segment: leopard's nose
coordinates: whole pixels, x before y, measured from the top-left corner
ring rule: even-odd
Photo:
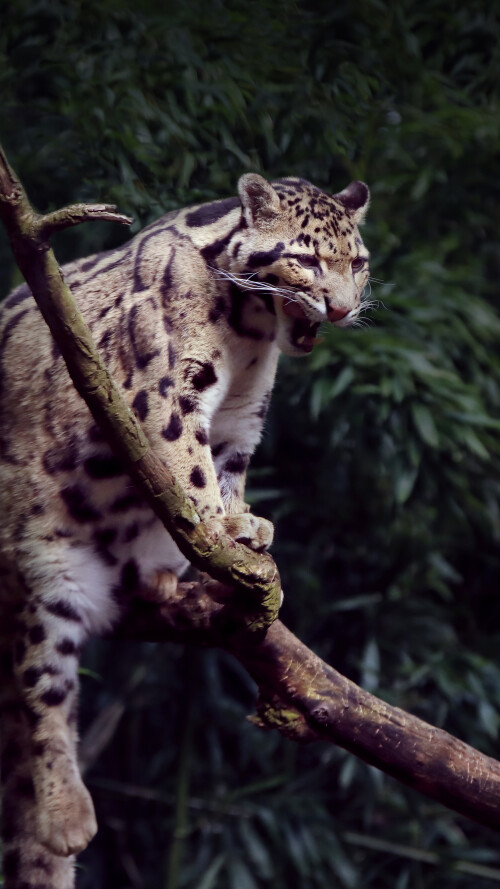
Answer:
[[[338,321],[342,319],[349,313],[349,309],[344,307],[329,307],[327,310],[327,316],[329,321],[334,322]]]

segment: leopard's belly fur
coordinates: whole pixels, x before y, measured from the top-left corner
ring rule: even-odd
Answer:
[[[200,516],[256,549],[267,548],[273,536],[271,523],[251,515],[243,501],[247,464],[259,440],[281,350],[297,356],[311,351],[317,327],[325,319],[344,327],[356,319],[368,273],[367,254],[357,229],[368,204],[368,189],[357,182],[332,197],[300,179],[282,179],[272,185],[250,173],[239,180],[239,196],[167,215],[121,248],[74,263],[63,270],[108,367],[144,427],[151,444],[192,497]],[[84,847],[96,830],[92,804],[78,773],[75,755],[78,656],[87,637],[109,630],[130,596],[155,585],[159,572],[181,576],[188,564],[117,461],[72,385],[63,362],[26,285],[9,296],[0,313],[0,727],[2,752],[4,868],[7,889],[50,885],[58,889],[71,889],[73,876],[70,856]]]

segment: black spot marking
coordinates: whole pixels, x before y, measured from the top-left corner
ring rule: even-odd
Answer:
[[[183,430],[183,425],[181,419],[178,414],[174,412],[171,416],[168,426],[162,429],[162,436],[168,441],[174,441],[178,439],[181,435]]]
[[[77,485],[64,487],[60,492],[60,496],[65,504],[69,514],[73,519],[79,523],[93,522],[99,518],[100,514],[87,498],[85,490]]]
[[[168,358],[169,368],[172,369],[174,368],[176,359],[176,355],[174,347],[172,342],[170,341],[168,345]]]
[[[90,441],[94,443],[99,443],[104,441],[104,437],[103,433],[101,429],[97,424],[94,424],[89,427],[87,434]]]
[[[144,390],[140,390],[136,395],[132,403],[132,408],[141,422],[144,422],[147,417],[148,413],[148,393]]]
[[[194,398],[190,396],[180,395],[178,400],[181,411],[183,415],[193,412],[196,408],[197,404]]]
[[[212,456],[215,458],[221,454],[223,450],[227,447],[227,442],[224,441],[219,443],[211,448]]]
[[[208,445],[209,441],[208,436],[205,430],[201,429],[198,429],[195,433],[196,440],[197,440],[199,444],[204,446]]]
[[[272,250],[268,251],[261,251],[251,254],[247,262],[247,268],[252,269],[258,267],[264,267],[270,265],[280,258],[285,248],[285,244],[282,242],[278,242]]]
[[[217,382],[217,377],[213,365],[208,362],[202,365],[202,366],[192,378],[192,384],[196,390],[201,391],[213,385]]]
[[[88,259],[81,264],[80,268],[82,272],[86,272],[92,270],[101,260],[106,254],[104,253],[100,253]]]
[[[6,325],[5,325],[0,343],[0,351],[4,351],[3,350],[6,344],[13,331],[18,324],[22,319],[29,311],[29,309],[25,309],[17,313],[14,317],[10,318]]]
[[[274,316],[276,313],[273,297],[270,291],[261,291],[254,295],[263,301],[267,311]]]
[[[15,290],[6,300],[4,304],[6,308],[10,309],[15,307],[19,305],[19,304],[32,296],[31,291],[26,284],[25,284]]]
[[[103,308],[99,313],[99,319],[102,320],[108,313],[111,309],[112,307],[113,306],[109,305]]]
[[[94,539],[96,543],[100,546],[108,546],[113,543],[116,538],[117,533],[115,528],[107,528],[96,531],[94,534]]]
[[[40,699],[45,705],[52,707],[59,706],[63,703],[67,696],[66,690],[59,688],[54,688],[46,690],[41,696]]]
[[[190,476],[190,480],[193,485],[197,488],[204,488],[206,485],[206,479],[205,475],[203,471],[200,466],[195,466],[192,470]]]
[[[149,240],[163,233],[163,228],[155,228],[154,230],[150,230],[147,234],[142,236],[136,255],[134,264],[133,287],[133,292],[137,293],[147,289],[147,283],[144,283],[141,272],[141,262],[144,249]]]
[[[111,505],[110,510],[115,513],[122,513],[134,508],[136,508],[144,506],[144,502],[136,492],[120,495]]]
[[[99,349],[105,351],[109,345],[112,335],[112,330],[106,330],[101,337],[97,344]]]
[[[175,256],[175,248],[173,248],[170,258],[165,268],[160,289],[160,293],[162,297],[162,302],[164,306],[168,303],[168,296],[173,284],[172,273],[172,267]],[[168,333],[168,329],[166,325],[166,329]],[[164,322],[165,324],[165,317]]]
[[[229,244],[234,235],[243,228],[246,228],[246,222],[242,217],[237,225],[224,237],[217,240],[209,244],[200,251],[203,258],[207,264],[207,265],[212,266],[217,257],[222,253]]]
[[[56,651],[60,654],[64,656],[71,656],[79,654],[80,647],[71,639],[67,637],[62,638],[56,645]]]
[[[161,378],[158,385],[159,392],[162,397],[167,397],[169,389],[174,386],[174,381],[170,376],[166,376]]]
[[[39,624],[35,624],[29,629],[28,636],[31,644],[39,644],[44,641],[46,637],[46,633],[43,625]]]
[[[36,684],[44,672],[43,668],[31,667],[26,669],[23,673],[22,679],[25,686],[29,688],[33,688]]]
[[[235,197],[231,197],[206,204],[193,211],[186,216],[186,224],[190,227],[198,227],[212,224],[222,218],[234,209],[241,206],[240,200]]]
[[[129,312],[128,321],[128,329],[136,366],[140,369],[144,369],[160,352],[156,349],[148,349],[146,343],[145,339],[141,334],[140,328],[138,327],[139,317],[139,309],[137,305],[133,305]]]
[[[261,419],[264,419],[266,415],[268,410],[271,397],[271,390],[265,394],[261,402],[257,411],[256,412],[256,416]]]
[[[132,541],[132,540],[136,539],[139,534],[139,527],[137,523],[134,523],[127,528],[126,527],[123,537],[123,542],[127,543]]]
[[[37,868],[48,874],[50,874],[54,871],[51,863],[48,859],[43,857],[42,855],[39,855],[33,859],[31,863],[33,868]],[[50,887],[45,884],[42,885],[38,884],[32,889],[50,889]]]
[[[102,480],[116,477],[124,474],[124,469],[121,463],[112,455],[100,454],[96,454],[84,461],[84,469],[89,477],[96,480]]]
[[[94,532],[93,538],[97,551],[106,563],[111,566],[116,564],[117,560],[115,556],[111,553],[109,551],[108,547],[114,542],[117,533],[114,528],[104,528]]]
[[[220,319],[226,315],[227,311],[226,301],[223,296],[218,296],[213,307],[210,309],[209,313],[208,318],[211,323],[217,323]]]
[[[249,326],[245,326],[243,318],[245,304],[248,300],[253,298],[239,289],[236,285],[231,285],[231,311],[228,320],[229,323],[237,335],[251,339],[255,341],[259,341],[263,339],[264,335],[263,331],[255,327]]]
[[[71,435],[63,444],[49,448],[44,454],[42,459],[43,467],[50,476],[63,471],[70,471],[74,470],[77,464],[77,447],[75,438]]]
[[[50,613],[59,618],[79,623],[81,623],[81,617],[77,610],[65,600],[59,599],[45,603],[45,609]]]
[[[136,591],[139,585],[139,572],[137,564],[134,559],[131,559],[124,564],[121,572],[120,581],[121,590],[126,593],[130,594]]]
[[[249,460],[249,455],[237,453],[231,456],[224,465],[223,470],[228,473],[239,474],[243,474],[248,466]]]
[[[278,284],[279,280],[278,276],[272,273],[268,273],[263,280],[267,283],[268,283],[272,286],[274,286]]]

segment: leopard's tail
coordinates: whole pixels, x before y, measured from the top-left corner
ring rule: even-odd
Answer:
[[[2,851],[2,869],[5,889],[74,889],[74,859],[55,856],[37,841],[35,831],[36,801],[32,777],[31,733],[26,710],[18,691],[13,669],[13,658],[22,652],[22,631],[13,615],[7,615],[0,609],[0,775],[2,791],[1,821]]]

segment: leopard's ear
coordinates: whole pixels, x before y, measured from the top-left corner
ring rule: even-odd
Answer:
[[[267,225],[276,219],[280,211],[280,201],[278,195],[272,186],[261,175],[249,173],[241,176],[238,182],[238,193],[243,206],[243,214],[249,226]]]
[[[369,206],[370,198],[370,193],[368,187],[365,183],[356,180],[352,182],[344,189],[339,193],[332,195],[338,201],[351,213],[353,221],[357,224],[363,224]]]

